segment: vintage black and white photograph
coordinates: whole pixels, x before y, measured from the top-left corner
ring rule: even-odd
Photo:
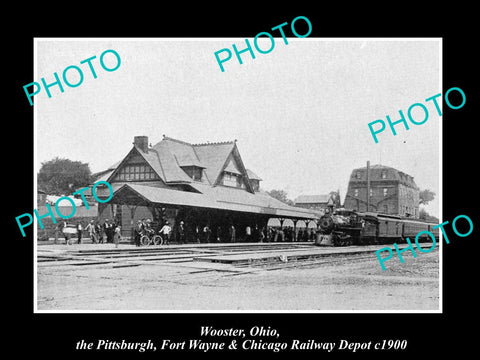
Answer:
[[[34,77],[24,102],[34,102],[36,209],[34,267],[34,312],[426,312],[442,312],[442,234],[437,226],[442,220],[442,38],[323,38],[287,36],[288,41],[272,31],[272,37],[239,38],[34,38]]]

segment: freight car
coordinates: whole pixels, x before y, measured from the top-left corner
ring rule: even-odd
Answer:
[[[331,214],[326,214],[321,217],[319,221],[319,228],[315,242],[315,245],[346,246],[351,245],[383,244],[388,243],[399,243],[406,238],[415,239],[416,236],[423,231],[428,231],[438,238],[438,229],[433,229],[434,223],[429,223],[414,219],[404,218],[399,216],[369,212],[362,213],[351,210],[340,209]],[[425,233],[420,235],[418,241],[421,241],[430,239],[429,234]]]

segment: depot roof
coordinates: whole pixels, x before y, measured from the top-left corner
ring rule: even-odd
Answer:
[[[110,202],[120,204],[145,206],[153,204],[159,204],[184,206],[254,213],[267,214],[274,216],[280,217],[304,219],[317,219],[319,215],[315,212],[310,210],[290,206],[279,201],[262,192],[258,192],[254,194],[231,188],[219,186],[214,188],[207,186],[196,184],[195,188],[203,192],[190,192],[130,183],[121,185],[115,192]]]

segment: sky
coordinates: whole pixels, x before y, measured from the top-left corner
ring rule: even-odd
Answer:
[[[238,49],[246,48],[245,38],[170,39],[67,39],[37,38],[35,42],[36,64],[32,81],[52,83],[55,71],[61,77],[65,68],[72,65],[82,68],[84,80],[77,88],[65,86],[62,94],[57,85],[49,88],[53,97],[49,98],[43,88],[34,98],[36,136],[35,174],[43,162],[59,157],[88,163],[92,172],[98,172],[122,159],[131,149],[134,135],[146,135],[154,146],[164,135],[191,143],[198,143],[236,140],[244,164],[263,179],[261,186],[264,190],[283,189],[291,199],[302,194],[323,194],[339,189],[343,202],[352,170],[370,163],[390,166],[413,176],[419,188],[433,190],[438,197],[425,208],[432,215],[439,216],[440,202],[441,117],[426,99],[441,92],[441,39],[390,39],[288,38],[288,45],[280,38],[275,38],[275,46],[269,54],[260,54],[254,47],[255,59],[247,52],[241,54],[243,65],[234,56],[223,64],[225,71],[221,71],[213,53],[236,44]],[[414,103],[423,103],[429,111],[429,119],[422,125],[409,124],[409,131],[401,124],[396,125],[396,137],[388,127],[378,135],[379,143],[375,143],[368,127],[369,122],[390,116],[392,121],[400,119],[399,109],[407,116],[407,110]],[[99,62],[100,55],[107,49],[114,49],[122,59],[119,68],[111,72],[104,71]],[[92,63],[98,77],[94,79],[88,65],[79,63],[95,55]],[[108,52],[104,58],[107,67],[115,67],[116,59]],[[68,71],[68,80],[73,83],[79,80],[74,69]],[[424,115],[417,106],[412,112],[413,118],[422,120]],[[261,39],[259,45],[263,50],[271,47],[268,39]]]

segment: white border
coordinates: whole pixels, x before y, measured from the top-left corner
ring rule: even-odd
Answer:
[[[34,255],[34,282],[33,286],[34,292],[33,305],[35,313],[72,313],[113,314],[124,313],[167,314],[171,313],[190,314],[215,313],[222,314],[229,313],[236,314],[240,313],[261,314],[321,314],[325,313],[348,314],[363,314],[378,313],[382,314],[409,313],[443,313],[443,250],[442,233],[439,234],[439,310],[433,310],[311,310],[38,310],[37,285],[38,281],[37,274],[37,226],[33,225]],[[161,38],[77,38],[43,38],[33,38],[34,54],[34,79],[38,79],[37,66],[37,41],[180,41],[216,41],[245,39],[240,37],[212,38],[183,38],[179,37]],[[337,38],[332,37],[328,38],[294,38],[288,37],[288,41],[395,41],[439,41],[439,90],[443,92],[443,37],[419,38],[413,37],[407,38],[399,37]],[[439,128],[439,215],[440,223],[443,222],[443,138],[442,124]],[[34,198],[33,209],[37,208],[37,134],[37,113],[36,106],[33,106],[34,120],[34,171],[33,175],[34,189]],[[439,105],[442,109],[443,100]]]

